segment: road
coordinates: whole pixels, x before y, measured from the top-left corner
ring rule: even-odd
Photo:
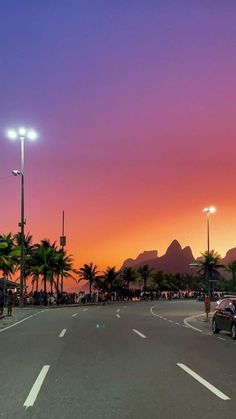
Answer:
[[[171,419],[225,418],[234,417],[236,409],[236,344],[227,334],[213,335],[208,331],[199,332],[186,326],[184,319],[189,316],[201,313],[202,304],[194,301],[160,301],[154,302],[121,303],[102,306],[74,307],[50,310],[46,310],[0,333],[0,344],[1,366],[0,418],[9,419],[37,419],[152,419],[156,418]]]

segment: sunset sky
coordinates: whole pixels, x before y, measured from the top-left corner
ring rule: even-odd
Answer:
[[[19,169],[20,145],[6,139],[5,129],[21,125],[33,127],[40,133],[36,143],[26,143],[25,180],[25,210],[27,222],[26,231],[30,231],[36,241],[45,238],[58,241],[60,235],[62,210],[65,210],[65,228],[68,252],[74,255],[76,268],[91,261],[103,270],[107,265],[119,267],[127,257],[135,257],[144,250],[156,249],[161,256],[172,240],[177,239],[182,246],[191,245],[195,257],[206,249],[206,216],[201,212],[204,207],[215,204],[217,211],[211,218],[211,247],[224,256],[228,249],[236,246],[236,53],[236,2],[232,0],[118,0],[1,0],[0,13],[0,186],[1,190],[0,233],[17,232],[20,215],[20,178],[11,176],[11,169]]]

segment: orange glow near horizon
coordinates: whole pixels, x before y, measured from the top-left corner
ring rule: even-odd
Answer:
[[[196,258],[207,248],[205,207],[215,205],[218,211],[210,216],[210,247],[224,256],[227,250],[236,246],[236,212],[235,183],[236,127],[235,108],[236,86],[235,24],[236,4],[225,2],[171,2],[139,2],[93,2],[93,7],[87,2],[71,2],[70,7],[60,6],[53,8],[46,2],[38,2],[34,8],[22,8],[19,1],[4,2],[0,20],[2,37],[8,41],[1,45],[2,73],[0,127],[0,181],[2,199],[0,233],[17,232],[20,215],[20,179],[10,175],[13,169],[19,169],[20,145],[5,138],[6,127],[33,126],[40,137],[35,143],[27,142],[25,149],[25,202],[26,232],[30,231],[35,242],[45,238],[59,242],[62,213],[65,209],[65,233],[67,237],[67,252],[73,254],[76,268],[92,261],[101,270],[114,265],[119,268],[126,258],[134,258],[145,250],[157,250],[161,256],[173,240],[178,240],[182,247],[190,246]],[[9,54],[9,47],[19,53]]]

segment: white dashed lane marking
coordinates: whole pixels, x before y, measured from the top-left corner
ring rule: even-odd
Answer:
[[[185,365],[181,363],[177,363],[177,367],[178,366],[187,373],[195,379],[210,391],[216,395],[216,396],[225,401],[228,400],[230,400],[230,398],[215,387],[192,370]]]
[[[50,367],[49,365],[45,365],[42,369],[37,378],[28,396],[23,405],[26,409],[33,406],[39,392],[47,374]]]
[[[135,329],[133,329],[131,330],[142,338],[146,338],[146,336],[137,330]]]
[[[67,329],[63,329],[59,335],[60,338],[64,337],[65,334]]]

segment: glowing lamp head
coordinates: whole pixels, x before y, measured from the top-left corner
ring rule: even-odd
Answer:
[[[216,208],[213,206],[209,207],[207,207],[203,209],[203,212],[208,214],[212,214],[216,212]]]
[[[18,130],[19,136],[23,136],[21,137],[25,136],[27,131],[26,130],[24,127],[20,127]]]
[[[37,133],[33,130],[29,130],[27,134],[27,138],[32,141],[36,140],[37,138]]]
[[[209,212],[212,214],[216,212],[216,208],[213,206],[212,205],[209,209]]]
[[[17,132],[16,131],[11,129],[12,130],[8,130],[7,135],[8,138],[13,140],[17,138]]]

